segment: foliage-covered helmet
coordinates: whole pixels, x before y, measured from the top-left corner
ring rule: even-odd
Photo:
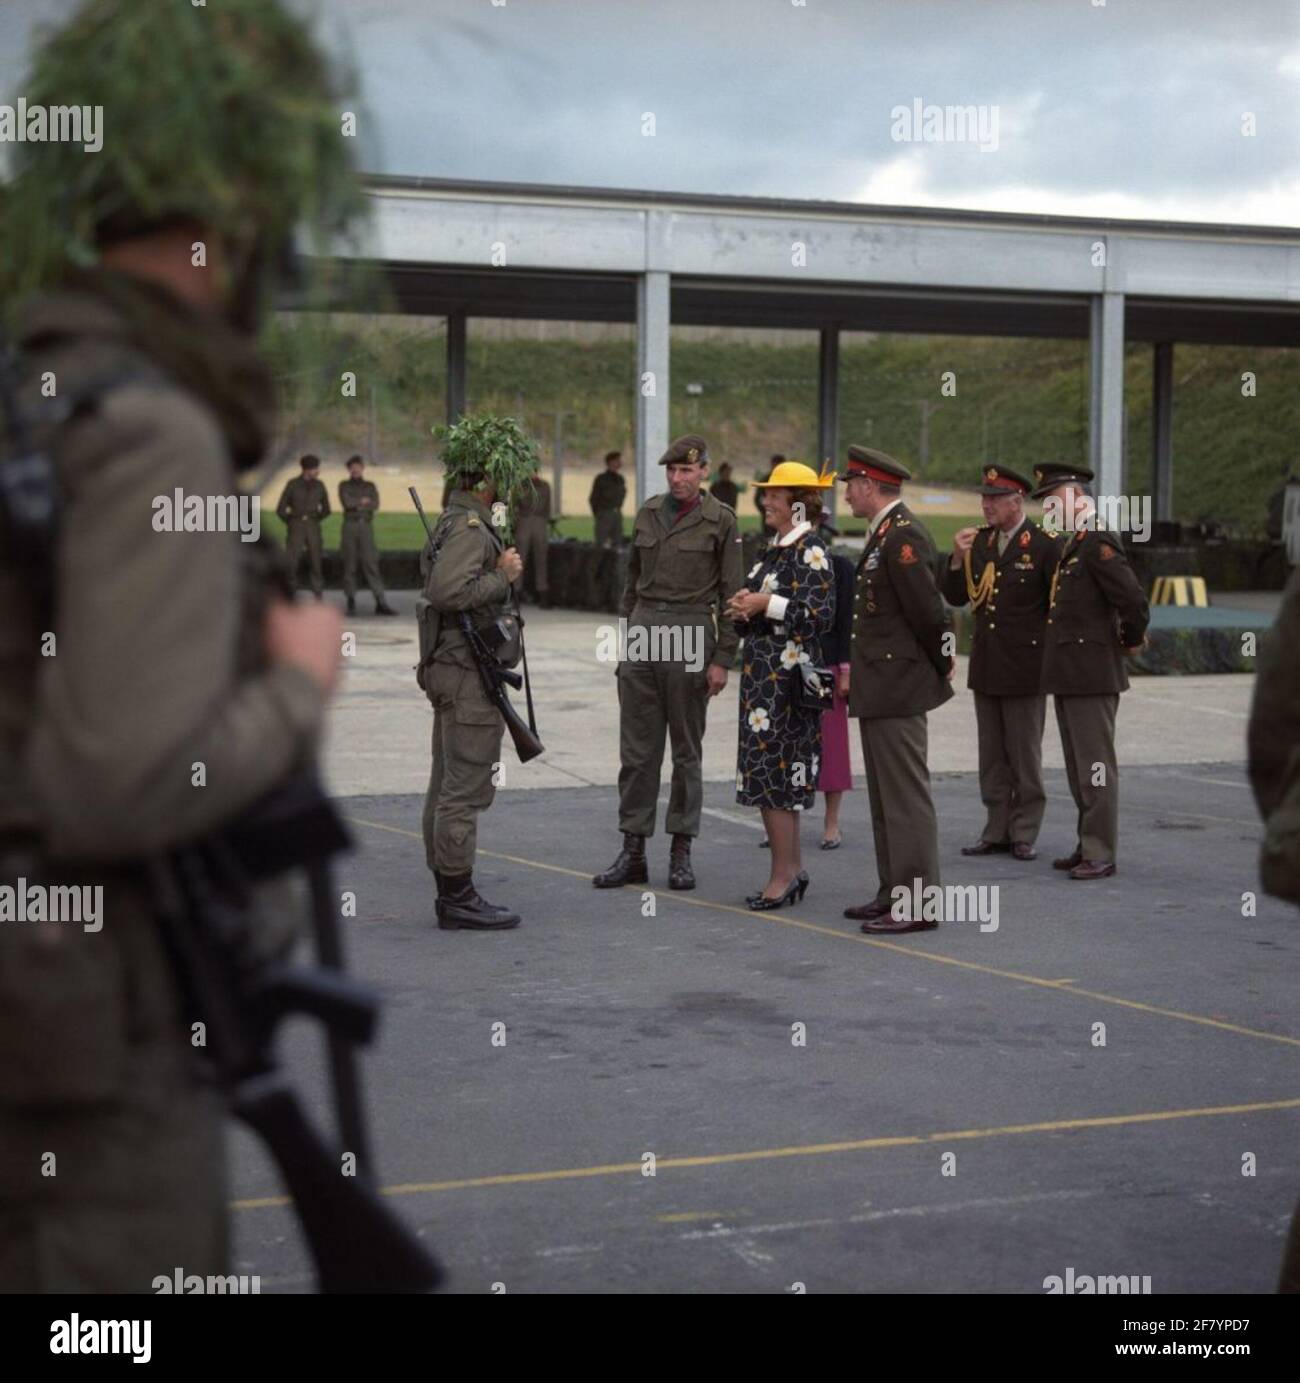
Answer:
[[[491,483],[498,499],[507,503],[529,484],[541,466],[536,442],[527,435],[516,418],[485,415],[464,417],[451,427],[437,426],[432,431],[443,442],[443,460],[447,478],[459,488],[475,489],[485,482]]]
[[[11,182],[0,201],[5,227],[5,288],[20,292],[56,280],[68,267],[90,265],[105,243],[172,223],[196,222],[219,239],[233,286],[286,251],[297,228],[306,233],[306,248],[320,252],[364,207],[364,195],[351,169],[345,98],[307,26],[275,0],[213,0],[203,5],[115,0],[87,0],[73,18],[38,47],[23,92],[27,107],[98,107],[102,145],[95,153],[76,141],[12,143]]]

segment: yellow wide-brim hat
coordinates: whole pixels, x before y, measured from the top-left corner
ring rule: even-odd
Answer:
[[[755,488],[824,489],[833,488],[836,478],[833,468],[825,469],[820,476],[807,464],[796,461],[786,461],[777,465],[766,480],[753,482]]]

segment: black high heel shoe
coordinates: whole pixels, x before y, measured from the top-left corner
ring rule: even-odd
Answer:
[[[754,911],[773,910],[781,907],[788,903],[792,904],[802,900],[808,888],[810,881],[807,871],[800,871],[781,895],[775,898],[766,897],[761,891],[746,898],[748,909]]]

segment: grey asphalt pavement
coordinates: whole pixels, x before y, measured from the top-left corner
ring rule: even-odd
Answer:
[[[1123,769],[1120,874],[1101,883],[1071,883],[1048,862],[1071,845],[1072,810],[1061,772],[1049,772],[1050,804],[1037,863],[961,859],[982,818],[973,774],[938,774],[935,785],[946,883],[997,886],[998,929],[960,921],[891,942],[865,938],[840,912],[875,889],[865,790],[847,797],[842,850],[818,853],[819,812],[805,823],[806,900],[778,913],[748,914],[742,897],[766,876],[755,814],[736,807],[728,784],[709,784],[695,894],[666,890],[667,839],[651,841],[652,889],[599,892],[588,881],[616,852],[616,790],[604,785],[501,793],[480,837],[482,890],[526,913],[523,928],[503,935],[438,932],[420,842],[417,794],[343,798],[360,848],[338,868],[337,886],[358,893],[348,939],[354,968],[381,988],[387,1004],[382,1040],[364,1062],[381,1180],[396,1207],[438,1250],[460,1292],[904,1292],[1038,1292],[1053,1273],[1150,1276],[1152,1292],[1266,1293],[1274,1288],[1287,1223],[1300,1191],[1300,1028],[1295,1003],[1300,914],[1254,893],[1259,829],[1240,764],[1174,764]],[[235,1211],[237,1272],[260,1272],[264,1290],[309,1290],[311,1270],[288,1209],[258,1202]],[[242,1202],[277,1198],[280,1187],[261,1152],[241,1134],[235,1139],[231,1195]],[[322,1064],[315,1034],[302,1030],[288,1044],[292,1064],[319,1097]]]

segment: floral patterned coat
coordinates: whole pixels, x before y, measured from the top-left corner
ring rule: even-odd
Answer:
[[[776,619],[766,616],[736,623],[744,642],[741,675],[737,799],[742,805],[800,811],[814,804],[820,754],[820,713],[801,710],[793,696],[793,680],[798,662],[822,665],[820,639],[834,628],[835,584],[831,554],[816,531],[802,524],[792,542],[784,546],[774,542],[748,574],[746,589],[770,593],[786,603]]]

